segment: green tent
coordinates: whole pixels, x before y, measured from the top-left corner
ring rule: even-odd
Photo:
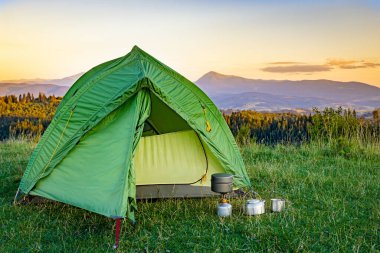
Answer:
[[[33,153],[20,184],[20,189],[24,194],[36,195],[69,204],[110,217],[128,217],[133,220],[136,207],[136,189],[141,188],[141,197],[147,196],[158,189],[163,190],[177,186],[182,186],[177,195],[194,196],[210,188],[211,173],[224,172],[234,174],[234,187],[247,187],[250,183],[240,153],[233,137],[221,113],[213,103],[198,87],[188,80],[135,46],[126,56],[103,63],[84,74],[69,90],[58,107],[54,118]]]

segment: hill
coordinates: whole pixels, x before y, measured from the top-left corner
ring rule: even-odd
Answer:
[[[321,108],[328,107],[336,107],[341,106],[349,108],[353,108],[359,111],[370,111],[380,106],[380,88],[363,83],[357,82],[343,82],[327,80],[302,80],[298,81],[249,79],[237,76],[225,75],[211,71],[206,74],[196,81],[196,84],[212,98],[220,108],[225,109],[229,108],[244,109],[267,110],[272,111],[285,110],[299,108],[309,109],[313,107],[317,107]]]
[[[78,74],[58,79],[39,79],[41,78],[33,79],[28,79],[10,80],[0,81],[0,96],[11,95],[17,95],[30,93],[36,96],[41,92],[48,96],[53,95],[58,96],[62,96],[66,93],[69,88],[83,73],[78,73]]]
[[[10,95],[14,95],[27,94],[28,92],[33,95],[36,96],[41,92],[47,95],[48,96],[53,95],[58,96],[62,96],[66,93],[69,88],[68,86],[62,86],[51,84],[35,84],[15,83],[0,83],[0,96]]]
[[[84,74],[85,73],[81,72],[74,75],[58,79],[43,79],[39,78],[33,79],[24,79],[12,80],[8,80],[0,81],[0,83],[4,83],[23,84],[29,84],[27,85],[34,84],[50,84],[62,86],[70,86]]]
[[[347,108],[355,109],[360,114],[364,114],[372,111],[380,106],[380,88],[359,82],[343,82],[327,80],[302,80],[298,81],[250,79],[231,75],[226,75],[211,71],[207,73],[200,78],[195,83],[211,97],[220,109],[246,109],[262,111],[295,111],[302,108],[305,111],[309,111],[314,107],[322,108],[329,107],[336,108],[340,106]],[[52,95],[59,96],[63,96],[69,88],[83,73],[80,73],[75,75],[59,79],[29,79],[0,81],[0,96],[8,95],[12,94],[17,95],[29,92],[35,96],[40,92],[44,93],[48,96]]]

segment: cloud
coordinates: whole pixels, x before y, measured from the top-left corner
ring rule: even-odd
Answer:
[[[376,67],[380,67],[380,63],[365,62],[364,63],[363,62],[364,66],[371,68]]]
[[[309,65],[305,64],[301,65],[302,64],[299,64],[295,65],[284,66],[266,67],[261,69],[261,70],[266,72],[279,73],[298,73],[303,72],[307,73],[316,72],[322,72],[329,71],[333,68],[332,67],[325,65]]]
[[[299,64],[303,64],[302,62],[298,62],[284,61],[281,61],[277,62],[271,62],[267,64],[274,65],[292,65]]]
[[[328,59],[326,63],[327,65],[336,66],[342,66],[354,64],[360,61],[353,60],[349,60],[335,59]]]
[[[267,66],[261,69],[262,71],[276,73],[306,73],[323,72],[330,71],[334,69],[354,69],[369,68],[373,68],[380,67],[380,63],[372,62],[361,60],[354,60],[332,59],[328,59],[325,64],[308,64],[300,62],[283,61],[273,62],[268,63]]]
[[[327,61],[326,65],[343,69],[351,69],[370,68],[375,68],[380,66],[380,63],[370,62],[362,60],[361,61],[353,60],[345,60],[337,59],[333,59]]]

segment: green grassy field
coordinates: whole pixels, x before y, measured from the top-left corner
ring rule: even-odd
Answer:
[[[139,202],[137,216],[138,222],[135,228],[127,220],[122,223],[120,252],[127,252],[206,252],[245,251],[268,252],[378,252],[380,248],[380,147],[375,145],[364,147],[353,145],[343,149],[334,145],[322,144],[309,144],[301,147],[283,146],[268,147],[255,144],[241,149],[254,187],[267,202],[267,211],[270,198],[281,197],[286,199],[288,205],[285,212],[277,214],[268,212],[258,217],[248,217],[244,215],[243,208],[244,199],[232,199],[233,211],[232,217],[221,219],[215,215],[216,198],[159,200],[155,202]],[[114,221],[108,218],[60,203],[52,202],[42,204],[12,205],[13,198],[34,145],[25,141],[10,141],[0,144],[0,252],[111,252],[114,241]]]

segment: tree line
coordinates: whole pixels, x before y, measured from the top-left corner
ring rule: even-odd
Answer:
[[[380,110],[374,110],[372,119],[359,118],[354,110],[339,108],[326,108],[322,111],[314,108],[312,113],[308,115],[304,115],[292,113],[266,113],[249,110],[238,111],[230,113],[223,112],[223,115],[233,134],[239,143],[244,145],[252,141],[265,144],[271,145],[279,143],[288,144],[300,144],[314,140],[330,141],[333,139],[341,138],[350,139],[355,138],[364,141],[379,141],[380,135]],[[41,93],[36,97],[29,93],[17,96],[13,95],[4,96],[0,97],[0,140],[4,140],[12,137],[16,138],[20,136],[33,138],[41,136],[50,123],[54,115],[56,109],[62,98],[53,96],[47,96]]]
[[[39,137],[43,133],[50,123],[54,115],[56,109],[62,98],[53,96],[47,96],[41,92],[37,97],[30,93],[17,96],[9,95],[0,97],[0,141],[12,137],[17,137],[21,136],[28,137]]]
[[[252,141],[270,145],[279,143],[286,144],[301,144],[305,142],[316,141],[330,141],[341,139],[350,140],[355,139],[364,143],[373,142],[380,142],[380,109],[374,110],[372,119],[368,119],[357,117],[355,110],[346,109],[340,108],[326,108],[322,111],[313,107],[313,112],[308,115],[303,115],[291,113],[263,113],[250,110],[233,112],[230,114],[223,113],[224,117],[237,141],[241,144],[246,144]]]

